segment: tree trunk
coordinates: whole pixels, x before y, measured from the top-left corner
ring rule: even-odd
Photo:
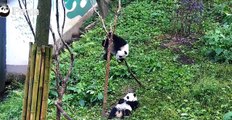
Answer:
[[[51,0],[39,0],[38,3],[38,7],[37,7],[39,11],[39,15],[37,16],[36,27],[36,31],[35,44],[36,42],[38,46],[44,45],[48,45],[49,39],[48,41],[49,35],[49,31],[50,21],[51,5]]]
[[[108,13],[108,2],[110,1],[102,0],[96,0],[98,5],[98,7],[100,11],[100,13],[103,18],[104,19]]]
[[[5,87],[6,71],[6,18],[0,17],[0,24],[1,22],[0,29],[0,93],[4,91]],[[7,0],[1,0],[0,4],[5,3],[7,3]]]

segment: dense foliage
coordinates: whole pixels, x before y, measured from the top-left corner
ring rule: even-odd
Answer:
[[[231,4],[232,6],[232,1],[226,1],[222,2],[216,1],[218,2],[210,2],[207,9],[209,10],[205,13],[208,14],[205,18],[206,19],[205,23],[205,27],[206,31],[205,35],[203,38],[203,42],[205,42],[206,48],[203,49],[203,52],[211,59],[217,62],[223,62],[232,63],[232,16],[232,9]]]
[[[136,91],[141,104],[139,108],[134,112],[132,116],[125,119],[138,120],[188,120],[192,119],[199,120],[221,120],[226,113],[225,118],[232,114],[227,112],[232,111],[232,73],[232,65],[228,63],[219,63],[211,61],[202,55],[212,55],[211,51],[215,51],[215,55],[211,58],[217,61],[222,59],[227,61],[231,60],[231,25],[229,17],[230,13],[228,9],[229,3],[217,0],[215,3],[209,2],[200,3],[204,6],[201,16],[197,11],[193,14],[183,14],[186,15],[197,15],[201,21],[199,25],[195,23],[191,24],[191,35],[179,35],[180,38],[187,41],[192,41],[188,44],[179,44],[175,43],[170,46],[163,47],[163,44],[175,42],[177,32],[181,29],[181,22],[176,23],[180,18],[176,18],[177,10],[184,10],[191,4],[177,4],[172,0],[163,1],[163,0],[136,0],[123,8],[119,18],[116,33],[126,39],[130,44],[130,54],[127,59],[133,71],[146,87],[146,89],[138,87],[137,83],[133,79],[128,72],[126,66],[117,62],[114,57],[111,61],[111,66],[109,86],[109,93],[108,108],[115,104],[119,97],[123,96],[128,88],[134,88]],[[102,119],[100,115],[103,96],[103,86],[105,75],[105,61],[102,60],[103,50],[101,46],[101,42],[104,38],[105,34],[99,21],[98,26],[84,35],[80,40],[72,44],[72,48],[76,55],[75,65],[74,70],[70,78],[64,100],[63,106],[66,112],[74,119],[82,120],[85,119],[91,120]],[[0,113],[0,119],[19,119],[21,114],[14,111],[20,111],[22,104],[13,105],[14,98],[18,101],[22,100],[22,89],[17,92],[13,91],[8,99],[0,104],[0,111],[5,111]],[[54,75],[52,72],[51,89],[49,95],[49,102],[48,119],[54,119],[56,111],[53,103],[57,95],[55,85]],[[69,60],[68,55],[65,51],[61,57],[62,73],[67,72],[67,63]],[[112,14],[107,19],[107,26],[111,23]],[[187,28],[188,22],[182,24]],[[193,37],[196,41],[192,42]]]

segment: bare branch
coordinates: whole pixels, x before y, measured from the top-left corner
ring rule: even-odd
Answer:
[[[100,14],[96,9],[93,4],[93,0],[90,0],[92,5],[92,7],[93,9],[100,19],[102,24],[103,29],[104,29],[107,34],[109,33],[107,29],[106,28],[105,22],[103,18]]]
[[[111,24],[110,27],[110,32],[107,32],[107,37],[109,41],[108,47],[107,50],[107,56],[106,71],[105,81],[104,90],[104,94],[102,110],[102,116],[106,116],[105,112],[107,111],[106,108],[108,93],[107,95],[108,91],[108,83],[109,79],[110,65],[110,55],[113,43],[113,35],[115,31],[117,22],[118,15],[121,9],[121,0],[119,0],[118,6],[119,6],[116,15],[115,13],[114,22],[114,27],[112,28]],[[103,20],[101,16],[100,16],[99,12],[98,15],[101,20]],[[103,25],[104,21],[102,23]],[[103,26],[104,28],[104,25]]]
[[[114,33],[116,29],[117,22],[119,13],[121,9],[121,0],[118,0],[118,8],[114,17],[114,25],[112,30],[111,28],[112,32],[113,33]]]
[[[32,33],[35,39],[35,33],[31,22],[27,9],[24,13],[23,11],[23,14],[27,22]],[[24,9],[28,8],[27,7],[27,3],[26,0],[25,1],[24,3],[23,1],[24,7],[24,8],[22,6],[22,4],[20,0],[18,0],[19,5],[20,9]]]
[[[70,48],[63,38],[63,31],[65,23],[65,10],[63,0],[60,2],[62,2],[62,6],[64,11],[64,17],[62,27],[62,33],[60,32],[60,28],[58,4],[58,0],[56,0],[56,16],[57,32],[62,43],[68,51],[68,52],[70,55],[70,63],[68,71],[65,76],[62,76],[60,70],[59,56],[59,52],[58,47],[56,40],[55,35],[51,28],[50,29],[52,33],[55,46],[56,46],[55,55],[54,54],[56,64],[56,68],[55,72],[56,76],[56,79],[60,79],[58,82],[58,80],[56,81],[58,97],[58,101],[60,101],[60,104],[56,104],[57,108],[57,120],[61,119],[60,118],[60,111],[68,120],[71,119],[71,118],[67,116],[68,115],[63,113],[65,113],[60,105],[62,102],[63,96],[66,90],[67,86],[67,81],[68,81],[74,66],[74,55]],[[61,85],[60,83],[61,81]]]
[[[61,0],[62,4],[63,12],[63,17],[62,30],[62,34],[64,34],[64,29],[66,18],[66,11],[64,3],[64,0]]]
[[[56,101],[55,104],[56,106],[59,110],[64,116],[67,120],[72,120],[72,119],[62,108]]]
[[[124,60],[129,72],[131,75],[141,87],[145,87],[144,86],[139,80],[133,73],[130,68],[126,60]]]
[[[59,17],[58,3],[58,0],[56,0],[56,20],[58,33],[61,40],[63,44],[66,48],[70,54],[73,59],[74,57],[74,56],[70,48],[65,41],[64,41],[60,31]]]
[[[63,79],[65,83],[68,81],[69,77],[71,74],[72,69],[73,69],[74,64],[73,60],[74,62],[74,55],[70,48],[67,44],[63,39],[59,29],[60,29],[59,26],[60,26],[59,23],[59,15],[58,4],[58,0],[56,0],[56,20],[58,33],[61,40],[64,45],[68,51],[70,55],[70,65],[67,75],[66,73],[66,77]]]
[[[59,83],[62,79],[63,81],[63,78],[60,71],[60,66],[59,61],[58,50],[57,52],[58,46],[56,44],[56,39],[55,34],[51,26],[51,24],[49,28],[52,34],[54,45],[55,43],[55,51],[54,49],[55,54],[54,58],[55,62],[55,70],[53,69],[54,72],[56,77],[56,83],[57,91],[59,91],[60,87],[59,88]]]

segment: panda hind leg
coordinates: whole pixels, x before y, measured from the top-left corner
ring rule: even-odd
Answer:
[[[129,110],[124,110],[124,116],[130,116],[131,115],[131,111]]]

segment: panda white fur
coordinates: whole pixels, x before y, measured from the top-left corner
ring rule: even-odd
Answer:
[[[131,92],[132,93],[128,93],[124,98],[124,99],[126,102],[126,104],[130,105],[132,109],[133,110],[137,109],[139,105],[139,102],[138,102],[136,94]]]
[[[121,62],[122,61],[129,55],[129,43],[128,45],[127,41],[120,37],[114,34],[113,35],[113,45],[111,50],[111,54],[115,55],[117,60]],[[102,41],[102,46],[104,47],[105,53],[103,57],[106,61],[107,57],[107,51],[109,43],[109,41],[107,37],[106,39]]]
[[[114,117],[123,119],[125,117],[123,116],[127,116],[131,115],[133,109],[134,111],[137,107],[138,108],[139,103],[137,99],[137,97],[135,93],[128,93],[124,98],[119,100],[118,104],[112,108],[108,118],[109,119],[115,118]]]
[[[126,116],[129,116],[131,114],[132,108],[130,105],[126,104],[126,101],[124,99],[120,99],[117,105],[112,108],[108,118],[109,119],[115,118],[114,117],[123,119],[125,115]]]

